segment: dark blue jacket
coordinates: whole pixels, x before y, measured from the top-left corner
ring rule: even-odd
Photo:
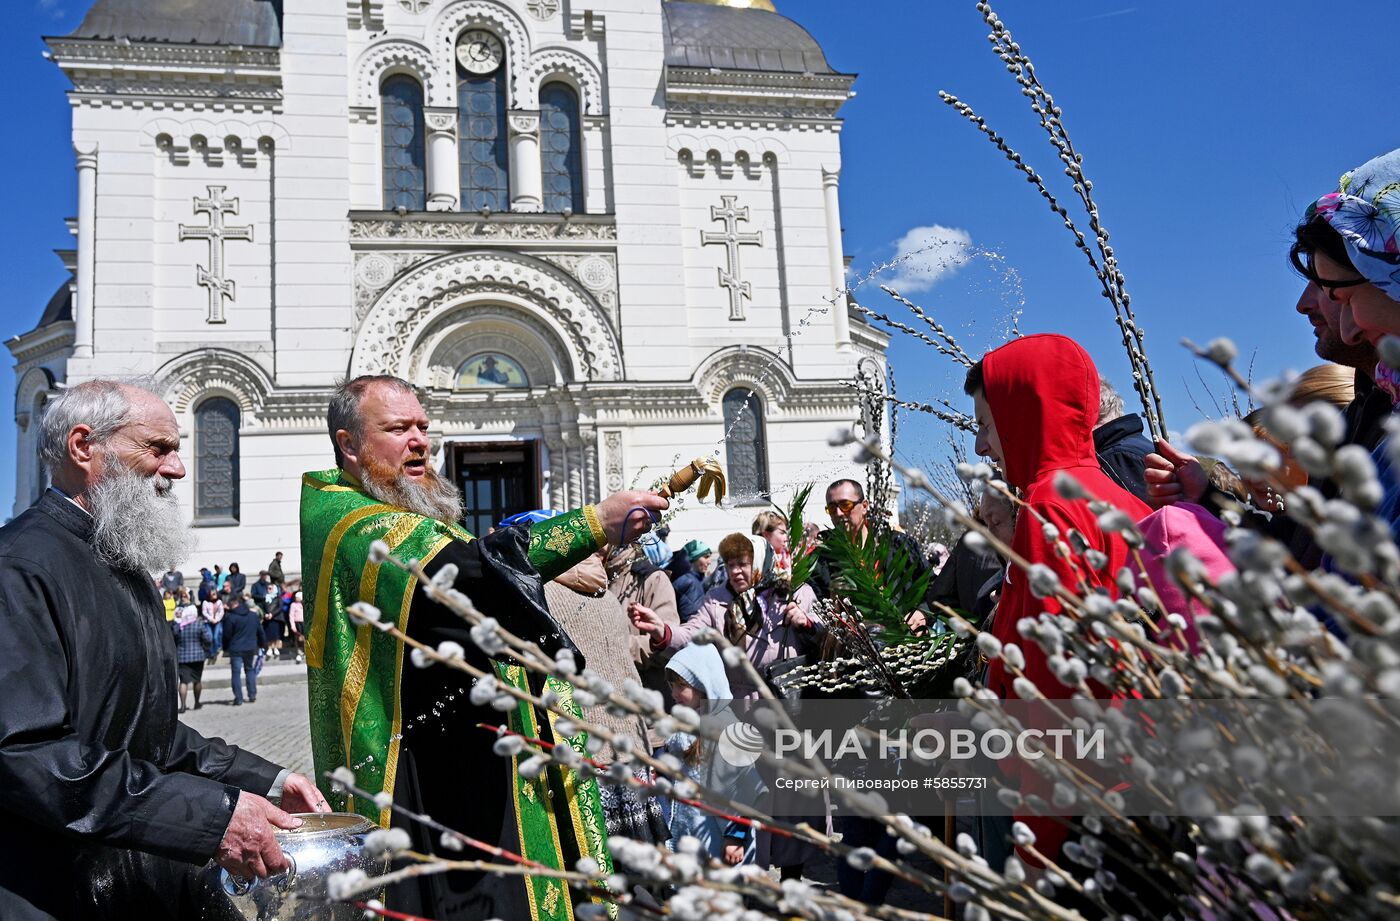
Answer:
[[[1148,498],[1144,474],[1146,454],[1154,452],[1154,445],[1145,437],[1143,420],[1136,414],[1127,414],[1097,427],[1093,433],[1094,443],[1100,466],[1104,473],[1118,485],[1144,501]]]
[[[705,592],[701,579],[692,571],[688,571],[677,578],[673,584],[676,594],[678,614],[682,623],[687,621],[701,608],[705,596]]]
[[[223,649],[230,654],[254,653],[262,646],[261,629],[261,617],[247,606],[241,604],[227,610],[222,621]]]

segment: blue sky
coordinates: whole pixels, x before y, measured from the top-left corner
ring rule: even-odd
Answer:
[[[1367,64],[1357,35],[1393,35],[1400,20],[1394,0],[1255,0],[1165,3],[1004,0],[995,6],[1062,108],[1067,128],[1081,153],[1133,298],[1172,428],[1181,429],[1214,407],[1179,339],[1230,335],[1261,377],[1314,364],[1310,327],[1292,311],[1301,285],[1284,258],[1292,226],[1310,200],[1334,188],[1340,173],[1400,144],[1400,118],[1378,117],[1400,81],[1396,69]],[[1058,175],[1057,161],[1011,76],[990,50],[981,16],[965,0],[777,0],[779,11],[805,25],[822,44],[835,68],[860,74],[845,114],[842,202],[846,249],[858,274],[897,255],[899,242],[936,225],[997,257],[974,259],[912,295],[976,354],[1002,341],[1013,306],[1020,305],[1022,332],[1059,331],[1078,338],[1126,393],[1128,367],[1108,308],[1083,258],[1036,192],[979,133],[936,98],[941,88],[973,106],[1045,175]],[[13,130],[0,155],[7,182],[8,220],[1,224],[0,336],[28,330],[65,274],[51,250],[74,245],[62,222],[76,210],[65,79],[42,55],[41,35],[68,32],[80,19],[88,0],[11,0],[7,28],[0,33],[3,104]],[[900,337],[891,351],[904,398],[962,400],[957,369],[924,347]],[[945,428],[911,419],[902,426],[901,453],[911,461],[943,452]],[[0,423],[0,520],[13,502],[14,428],[9,407]],[[858,288],[859,300],[877,310],[898,308],[871,283]],[[12,361],[0,359],[0,392],[12,408]],[[1217,397],[1228,393],[1218,375],[1201,370]]]

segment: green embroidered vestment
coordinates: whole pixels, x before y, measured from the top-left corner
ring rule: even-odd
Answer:
[[[359,787],[372,793],[394,792],[403,725],[400,692],[405,648],[395,639],[368,625],[356,625],[347,614],[348,606],[362,599],[378,607],[383,619],[410,633],[409,617],[418,578],[392,564],[369,562],[369,545],[381,539],[400,560],[415,558],[425,565],[453,541],[474,540],[465,529],[375,501],[347,473],[334,469],[304,474],[301,502],[301,539],[311,733],[316,776],[334,809],[351,809],[387,828],[391,811],[367,800],[330,791],[324,774],[344,765],[352,769]],[[568,859],[591,855],[607,871],[611,868],[597,783],[553,764],[536,780],[526,781],[513,771],[513,797],[523,856],[563,870]],[[604,535],[592,506],[532,525],[527,558],[544,580],[552,579],[603,545]],[[572,920],[572,899],[559,881],[533,875],[524,881],[535,919]],[[539,723],[545,715],[551,728],[555,718],[523,703],[508,714],[510,729],[527,736],[552,737]],[[532,691],[520,666],[492,662],[499,679]],[[570,684],[550,678],[545,682],[577,717]],[[563,741],[584,755],[584,735]]]

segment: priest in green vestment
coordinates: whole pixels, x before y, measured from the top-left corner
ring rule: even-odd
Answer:
[[[360,600],[373,604],[410,636],[434,647],[449,639],[464,646],[468,661],[518,686],[542,690],[540,679],[505,661],[492,661],[470,640],[468,623],[421,593],[415,577],[392,565],[369,560],[370,544],[383,540],[398,558],[418,558],[430,578],[449,563],[457,567],[455,586],[511,633],[537,641],[547,654],[572,648],[580,669],[586,664],[568,636],[549,614],[541,586],[608,542],[633,540],[651,525],[652,515],[668,505],[656,493],[631,491],[533,525],[508,526],[476,540],[459,525],[463,505],[457,488],[429,466],[429,421],[411,385],[390,376],[363,376],[339,386],[327,414],[337,467],[304,475],[300,512],[311,733],[316,772],[332,805],[410,831],[417,851],[458,859],[486,859],[488,854],[446,847],[435,834],[392,813],[386,802],[335,794],[323,774],[343,765],[354,771],[359,789],[381,793],[460,832],[555,868],[569,869],[584,855],[610,867],[597,784],[557,765],[528,781],[515,770],[518,760],[493,754],[494,736],[476,724],[507,722],[515,731],[584,749],[585,737],[557,738],[553,715],[522,704],[507,714],[470,702],[470,677],[446,667],[415,668],[394,638],[350,620],[346,608]],[[495,918],[573,921],[575,902],[586,898],[549,878],[455,872],[421,877],[390,888],[389,908],[442,920]],[[547,679],[566,705],[573,705],[569,684]]]

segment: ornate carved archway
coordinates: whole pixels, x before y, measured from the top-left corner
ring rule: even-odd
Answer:
[[[200,399],[209,395],[225,395],[237,404],[243,417],[243,426],[247,427],[260,418],[267,396],[273,389],[272,379],[261,367],[240,353],[216,348],[206,348],[184,353],[165,364],[155,375],[167,401],[179,419],[185,417]]]
[[[385,373],[406,377],[412,373],[412,360],[421,338],[446,311],[454,311],[469,302],[510,304],[545,323],[568,348],[577,380],[618,381],[624,376],[621,345],[603,309],[586,289],[557,266],[523,254],[497,251],[471,251],[442,256],[417,266],[385,290],[370,309],[359,331],[349,367],[350,374]]]
[[[763,400],[772,415],[779,414],[789,401],[796,382],[789,368],[779,355],[766,349],[755,347],[729,346],[714,352],[701,362],[693,377],[697,391],[708,405],[718,409],[725,393],[737,387],[746,387],[755,391]]]

